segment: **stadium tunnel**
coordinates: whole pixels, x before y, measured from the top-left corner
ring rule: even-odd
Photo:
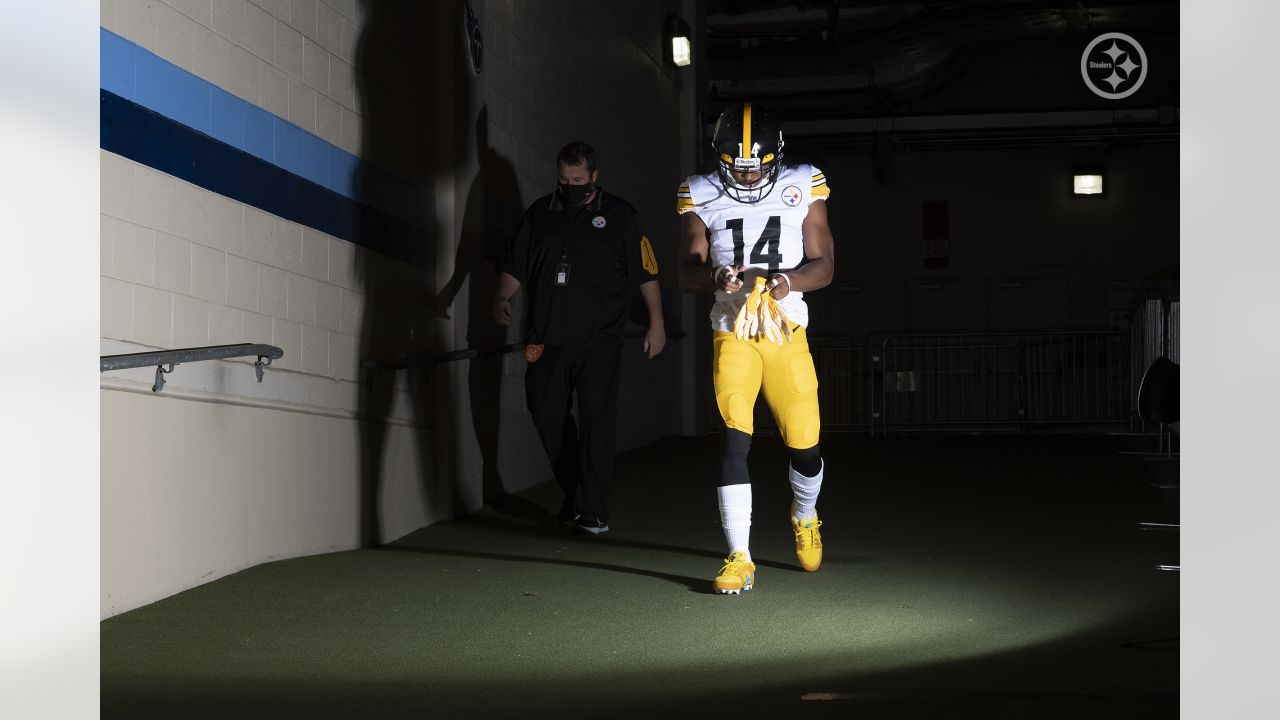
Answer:
[[[1179,363],[1179,223],[1178,4],[1172,3],[694,0],[648,2],[472,0],[113,0],[101,12],[101,355],[147,354],[147,363],[101,374],[101,692],[103,717],[538,717],[585,711],[613,718],[718,711],[746,717],[1156,717],[1178,712],[1178,588],[1177,527],[1178,423],[1153,425],[1138,411],[1142,377],[1157,361]],[[825,562],[818,574],[799,571],[783,516],[790,499],[783,446],[761,402],[752,453],[759,586],[738,598],[709,593],[724,552],[714,492],[721,423],[710,384],[709,299],[679,293],[675,192],[683,177],[710,170],[710,128],[723,108],[746,99],[769,106],[782,118],[787,156],[825,171],[838,261],[831,286],[806,295],[823,418]],[[651,362],[640,352],[644,313],[634,313],[623,361],[613,531],[584,541],[553,523],[559,493],[524,404],[521,334],[490,319],[496,254],[531,201],[553,190],[556,149],[573,138],[598,148],[601,185],[636,206],[659,261],[669,346]],[[1123,97],[1088,65],[1097,37],[1119,32],[1144,53]],[[249,344],[214,358],[153,354]],[[691,37],[690,64],[672,61],[671,36]],[[1103,193],[1077,194],[1073,181],[1100,176]]]

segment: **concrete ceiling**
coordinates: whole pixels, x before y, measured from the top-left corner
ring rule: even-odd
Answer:
[[[862,0],[709,0],[707,7],[707,118],[712,119],[731,102],[749,100],[770,105],[785,121],[838,127],[841,120],[861,120],[861,127],[908,117],[961,117],[978,112],[1016,119],[999,123],[1005,136],[1025,117],[1027,129],[1054,126],[1052,114],[1106,110],[1159,112],[1177,104],[1178,3],[1129,0],[1072,3],[1019,0],[890,2]],[[1141,41],[1152,60],[1152,72],[1141,93],[1122,101],[1108,101],[1091,94],[1080,79],[1080,54],[1091,39],[1104,32],[1124,32]]]

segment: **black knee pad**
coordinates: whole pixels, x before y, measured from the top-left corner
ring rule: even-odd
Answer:
[[[721,472],[719,477],[718,486],[722,486],[750,483],[747,460],[751,444],[751,435],[735,429],[727,428],[722,436]]]
[[[790,448],[791,466],[795,471],[806,477],[814,477],[822,470],[822,459],[818,444],[809,448],[803,449]]]

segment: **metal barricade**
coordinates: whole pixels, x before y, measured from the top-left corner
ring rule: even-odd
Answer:
[[[875,369],[873,365],[871,349],[859,341],[843,338],[812,338],[809,343],[819,381],[819,404],[823,430],[842,431],[871,430],[873,426]]]
[[[976,333],[889,336],[881,344],[874,361],[878,366],[875,419],[880,430],[943,429],[1014,430],[1036,425],[1105,424],[1128,422],[1130,407],[1130,352],[1128,335],[1118,331],[980,334]]]
[[[851,338],[810,338],[810,348],[819,380],[819,400],[824,431],[865,431],[942,430],[1007,431],[1036,427],[1126,424],[1132,412],[1131,349],[1129,335],[1121,331],[1087,331],[894,335],[873,346]],[[773,434],[778,430],[762,396],[754,407],[756,433]],[[712,428],[721,425],[718,413],[712,403]]]
[[[1132,334],[1131,349],[1133,361],[1131,367],[1131,386],[1132,406],[1136,411],[1131,416],[1130,432],[1147,433],[1152,431],[1136,412],[1138,405],[1138,394],[1143,376],[1157,359],[1163,357],[1180,364],[1180,303],[1179,299],[1155,298],[1145,298],[1139,302],[1132,315]],[[1175,422],[1170,428],[1175,432],[1179,429]]]
[[[819,381],[818,396],[823,431],[841,432],[860,431],[870,432],[873,428],[873,412],[876,369],[872,361],[873,349],[859,339],[840,337],[811,337],[808,342]],[[753,421],[756,434],[767,435],[777,434],[778,429],[762,393],[755,404]],[[710,408],[710,426],[717,429],[723,425],[714,402]]]

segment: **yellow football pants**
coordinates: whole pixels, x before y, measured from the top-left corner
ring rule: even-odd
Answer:
[[[817,391],[818,382],[804,329],[797,327],[788,342],[780,346],[763,337],[742,342],[731,332],[715,332],[713,338],[713,378],[717,405],[727,427],[752,435],[754,408],[758,393],[763,389],[766,402],[788,447],[799,449],[809,448],[819,443],[820,421]]]

